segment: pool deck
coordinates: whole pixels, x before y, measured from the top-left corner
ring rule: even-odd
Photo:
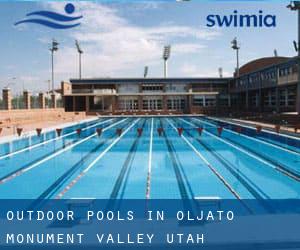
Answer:
[[[37,128],[47,131],[53,129],[57,127],[65,127],[79,122],[89,120],[97,117],[87,116],[86,117],[85,113],[76,113],[72,112],[66,113],[60,109],[55,110],[37,110],[33,111],[21,110],[17,110],[10,112],[0,111],[0,130],[1,128],[0,137],[0,142],[6,141],[17,137],[17,128],[22,128],[22,135],[24,136],[35,133]]]
[[[230,121],[234,123],[239,123],[243,125],[250,126],[254,127],[258,125],[263,127],[263,128],[271,131],[275,131],[275,125],[273,124],[261,122],[245,120],[241,119],[233,119],[221,118],[227,121]],[[297,130],[297,132],[295,132],[295,129],[290,127],[285,126],[281,126],[280,128],[280,132],[285,134],[290,134],[294,136],[300,137],[300,129]]]

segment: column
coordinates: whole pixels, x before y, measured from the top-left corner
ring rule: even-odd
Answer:
[[[246,109],[248,112],[249,108],[249,92],[250,91],[246,90]]]
[[[189,95],[187,96],[188,100],[188,113],[191,114],[193,113],[193,98],[192,91],[193,93],[192,85],[189,85],[188,87],[188,91]]]
[[[188,113],[191,114],[193,113],[193,107],[192,103],[193,95],[189,95],[187,96],[188,100]]]
[[[162,106],[163,112],[167,112],[168,108],[167,107],[167,97],[168,96],[164,95],[162,97]],[[163,83],[163,93],[166,94],[166,83]]]
[[[52,93],[51,96],[51,100],[52,108],[55,109],[57,108],[56,99],[56,95]]]
[[[227,98],[227,102],[228,108],[231,108],[231,83],[229,82],[227,90],[228,92]]]
[[[250,82],[250,76],[248,75],[246,87],[246,96],[245,100],[246,98],[245,102],[246,101],[245,105],[246,103],[246,111],[250,110],[249,109],[249,89],[248,91],[249,86],[248,86]]]
[[[143,110],[143,100],[142,96],[138,96],[138,108],[140,112]]]
[[[228,107],[231,108],[231,94],[229,92],[228,97]]]
[[[296,111],[298,114],[299,116],[300,114],[300,82],[298,82],[296,89]]]
[[[45,97],[44,93],[40,92],[42,93],[39,93],[39,108],[41,109],[45,109],[46,105],[45,104]]]
[[[25,90],[23,92],[23,96],[24,108],[27,109],[31,109],[31,93],[29,91]]]
[[[72,97],[73,101],[72,99],[73,103],[73,112],[77,111],[76,110],[76,100],[75,96]]]
[[[86,96],[85,99],[86,99],[85,102],[86,106],[85,107],[85,112],[89,112],[90,111],[90,107],[89,96]]]
[[[6,88],[2,90],[2,94],[4,106],[5,111],[6,110],[11,110],[12,108],[12,103],[11,90],[8,88]]]
[[[288,89],[286,86],[285,91],[285,107],[289,106],[288,105]]]
[[[112,96],[112,113],[115,113],[116,109],[116,103],[117,105],[116,100],[116,96]]]
[[[258,102],[259,112],[262,112],[263,111],[263,107],[262,94],[262,90],[260,86],[258,94]]]
[[[162,103],[163,107],[163,111],[166,112],[167,112],[168,108],[167,107],[167,97],[165,94],[162,99],[163,105]]]
[[[142,112],[143,108],[143,97],[142,96],[138,96],[138,106],[139,112]],[[139,92],[141,95],[142,91],[142,85],[140,82],[139,87],[138,93]]]
[[[279,89],[280,88],[276,87],[275,92],[275,98],[276,112],[279,113],[280,111],[279,96]]]
[[[258,97],[258,103],[257,101],[258,107],[258,111],[261,113],[263,109],[262,106],[262,90],[263,80],[262,75],[264,74],[260,73],[259,76],[259,82]]]

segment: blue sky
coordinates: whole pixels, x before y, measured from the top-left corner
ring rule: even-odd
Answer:
[[[58,40],[60,49],[55,55],[55,83],[58,87],[61,80],[67,80],[78,76],[78,67],[77,54],[74,44],[75,39],[79,40],[84,51],[83,58],[83,77],[119,77],[126,76],[137,77],[143,75],[143,69],[145,65],[149,65],[149,77],[163,76],[162,58],[162,47],[166,44],[172,44],[172,51],[169,63],[169,76],[189,77],[200,76],[217,76],[219,67],[223,68],[225,77],[231,75],[235,66],[235,55],[230,46],[230,41],[236,36],[241,44],[240,58],[241,64],[259,57],[272,56],[275,48],[280,56],[295,56],[292,41],[297,38],[297,15],[286,8],[288,1],[225,1],[193,1],[189,2],[176,2],[146,1],[136,2],[122,1],[74,2],[76,9],[75,15],[83,15],[80,26],[76,28],[67,30],[54,30],[34,24],[25,24],[14,26],[15,22],[23,19],[28,12],[39,10],[52,10],[64,14],[64,7],[67,2],[0,2],[1,55],[0,60],[0,87],[13,83],[15,93],[21,91],[23,87],[31,90],[38,91],[47,89],[47,80],[51,78],[50,71],[50,53],[48,49],[52,38]],[[277,15],[277,28],[206,28],[206,18],[207,14],[230,15],[235,10],[242,14],[257,14],[260,9],[266,14]],[[17,79],[11,80],[12,76]]]

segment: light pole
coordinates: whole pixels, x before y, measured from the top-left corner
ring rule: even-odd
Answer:
[[[51,52],[51,58],[52,74],[52,94],[54,94],[54,51],[55,53],[58,49],[58,47],[59,43],[54,39],[53,38],[50,50]]]
[[[50,89],[51,87],[50,86],[51,80],[49,79],[45,81],[47,84],[47,92],[48,96],[50,93]]]
[[[236,50],[236,77],[239,77],[239,51],[240,47],[238,45],[237,38],[235,38],[231,41],[232,49]]]
[[[146,78],[148,74],[148,66],[145,66],[144,71],[144,78]]]
[[[16,80],[16,77],[11,77],[10,79],[10,83],[9,81],[6,86],[3,87],[7,89],[10,87],[8,86],[10,86],[15,84],[16,83],[12,81]]]
[[[78,52],[79,54],[79,78],[80,80],[82,75],[81,72],[81,56],[83,53],[83,51],[80,46],[78,40],[75,40],[75,44]]]
[[[298,79],[296,95],[296,111],[299,115],[300,113],[300,52],[299,48],[300,44],[300,1],[293,1],[286,7],[293,11],[297,11],[298,13],[298,43],[294,43],[295,48],[297,52],[297,56],[298,72]]]
[[[169,45],[165,46],[164,47],[163,53],[164,67],[164,78],[167,78],[168,75],[167,62],[170,56],[171,48],[171,46]]]

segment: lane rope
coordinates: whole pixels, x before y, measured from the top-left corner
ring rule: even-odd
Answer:
[[[110,149],[124,137],[127,133],[140,119],[140,118],[134,122],[118,137],[96,158],[75,178],[54,198],[57,199],[61,199],[65,194],[67,192],[85,175],[86,175],[89,170],[96,165],[97,162],[103,158]]]

